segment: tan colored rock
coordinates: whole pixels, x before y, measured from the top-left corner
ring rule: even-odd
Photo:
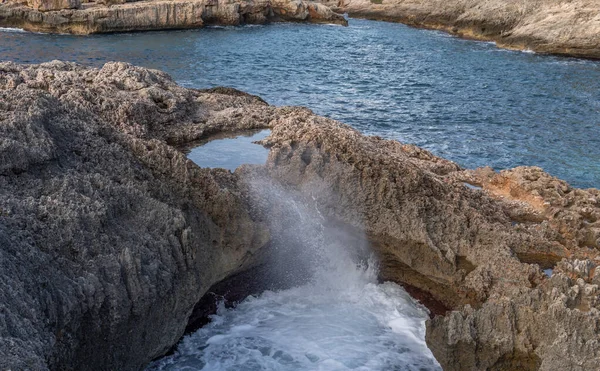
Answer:
[[[527,49],[543,53],[549,53],[600,59],[600,2],[593,0],[456,0],[350,0],[329,1],[322,1],[338,11],[347,12],[354,17],[400,22],[414,26],[444,30],[468,38],[495,41],[499,46],[514,49]]]
[[[340,23],[345,25],[348,23],[335,13],[328,7],[322,4],[316,2],[296,0],[271,0],[273,11],[275,15],[283,20],[308,21],[315,23],[332,23],[330,19],[337,19],[336,23]]]
[[[55,11],[65,9],[77,9],[81,7],[81,0],[28,0],[27,5],[35,10],[43,12],[50,11]]]
[[[510,204],[509,212],[512,220],[521,229],[526,229],[549,240],[555,240],[565,247],[564,252],[558,252],[554,257],[543,251],[538,254],[535,247],[529,248],[525,251],[517,251],[522,260],[534,262],[544,265],[552,264],[564,257],[575,257],[584,258],[595,255],[600,247],[600,191],[596,189],[575,189],[565,182],[549,175],[537,167],[518,167],[496,173],[489,168],[470,170],[454,174],[455,178],[480,186],[491,195]],[[546,263],[540,260],[542,255],[549,259]]]
[[[445,370],[572,370],[580,371],[600,369],[600,305],[598,284],[591,283],[588,270],[580,271],[581,266],[594,269],[600,261],[561,261],[552,277],[533,289],[519,289],[506,296],[491,298],[478,310],[467,307],[459,312],[453,312],[444,317],[437,317],[427,323],[427,343]]]
[[[111,6],[113,5],[124,4],[128,1],[124,0],[97,0],[95,3],[102,5]]]
[[[80,9],[64,9],[60,11],[39,11],[18,3],[0,4],[0,27],[16,27],[31,31],[82,34],[152,30],[198,28],[208,25],[238,25],[246,23],[264,24],[270,21],[301,21],[317,23],[333,23],[347,25],[347,21],[324,5],[306,1],[282,0],[273,3],[269,0],[154,0],[126,3],[122,0],[102,0],[97,3],[91,3]],[[30,0],[37,1],[76,2],[81,0]]]
[[[496,188],[469,177],[472,173],[416,147],[366,136],[334,121],[315,116],[308,110],[298,110],[294,116],[274,124],[272,135],[263,141],[271,149],[267,166],[270,175],[291,187],[302,190],[317,200],[322,214],[355,228],[364,228],[381,261],[381,278],[402,283],[438,316],[428,322],[427,343],[445,370],[583,370],[600,369],[600,310],[596,268],[600,263],[599,245],[582,246],[582,236],[588,236],[590,217],[600,212],[600,205],[594,201],[598,190],[576,190],[536,168],[519,168],[498,174],[484,170]],[[540,265],[546,268],[556,268],[550,280],[540,271]],[[484,189],[472,189],[464,184],[465,178]],[[499,197],[495,189],[501,189],[511,197]],[[517,221],[515,216],[537,215]]]

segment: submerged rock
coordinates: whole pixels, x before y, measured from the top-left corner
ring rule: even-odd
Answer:
[[[507,48],[581,57],[600,58],[600,45],[598,41],[600,37],[600,2],[593,0],[556,1],[552,0],[496,0],[492,1],[482,0],[429,0],[425,1],[403,0],[341,0],[337,1],[325,0],[321,2],[341,12],[346,12],[353,17],[400,22],[413,26],[444,30],[463,37],[492,41],[496,42],[499,46]]]
[[[262,24],[273,21],[284,21],[322,23],[348,24],[343,16],[333,12],[330,8],[322,4],[299,0],[241,0],[237,1],[221,0],[152,0],[132,2],[118,1],[101,1],[81,4],[78,0],[32,0],[26,4],[19,1],[10,0],[5,4],[0,4],[0,27],[12,27],[21,28],[29,31],[82,34],[153,30],[201,28],[207,25],[225,25]]]
[[[340,228],[363,231],[380,260],[380,279],[400,282],[420,298],[436,315],[427,324],[427,343],[445,370],[498,370],[518,367],[528,370],[600,369],[599,253],[600,191],[575,189],[536,168],[519,168],[497,174],[490,169],[470,171],[417,147],[363,135],[348,126],[297,107],[271,107],[258,98],[230,89],[193,90],[179,87],[164,73],[120,63],[109,63],[99,70],[57,61],[36,66],[0,63],[0,312],[0,369],[139,369],[168,350],[182,335],[195,305],[211,286],[261,263],[273,235],[264,213],[285,213],[285,207],[270,211],[255,202],[248,185],[249,177],[261,176],[316,203],[322,216]],[[215,133],[269,127],[272,134],[261,142],[270,149],[267,165],[242,166],[233,173],[220,169],[201,169],[186,158],[181,148]],[[285,229],[290,220],[275,216]],[[553,268],[553,276],[548,278],[541,269]],[[197,308],[192,323],[202,316],[202,308]]]

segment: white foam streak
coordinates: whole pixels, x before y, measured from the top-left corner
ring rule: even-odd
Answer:
[[[22,30],[24,29],[14,28],[8,28],[0,27],[0,32],[18,33],[24,33],[28,31]]]

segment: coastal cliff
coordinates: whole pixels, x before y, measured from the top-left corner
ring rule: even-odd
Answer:
[[[58,61],[31,66],[0,62],[0,311],[0,369],[108,369],[137,370],[164,353],[182,336],[197,303],[210,287],[258,264],[273,235],[261,205],[254,203],[247,180],[258,175],[313,200],[324,218],[350,230],[363,230],[380,263],[380,279],[400,283],[432,311],[425,340],[444,370],[496,370],[518,368],[525,370],[587,370],[600,368],[600,304],[598,292],[600,281],[600,190],[576,189],[536,168],[522,167],[497,173],[490,169],[467,170],[415,146],[363,135],[350,127],[299,107],[273,107],[256,97],[231,89],[196,90],[179,87],[163,72],[111,62],[98,69]],[[199,167],[186,158],[182,148],[213,134],[269,127],[272,134],[261,142],[270,150],[266,165],[243,166],[234,172]],[[550,278],[541,269],[554,269]]]
[[[418,27],[443,30],[462,37],[496,42],[498,46],[511,49],[532,50],[537,52],[589,58],[600,58],[600,3],[593,0],[504,0],[500,1],[468,0],[345,0],[334,1],[326,0],[322,2],[341,12],[346,12],[352,17],[399,22]]]
[[[263,24],[277,21],[347,24],[343,16],[335,13],[328,7],[322,4],[300,0],[155,0],[115,3],[96,2],[82,3],[78,0],[60,1],[36,1],[27,3],[10,0],[4,4],[0,4],[0,27],[14,27],[36,32],[86,34],[154,30],[199,28],[209,25]]]

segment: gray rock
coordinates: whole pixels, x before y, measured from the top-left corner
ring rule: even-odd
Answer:
[[[237,96],[182,89],[163,73],[119,63],[108,63],[101,69],[90,69],[69,63],[53,62],[31,67],[0,63],[0,330],[0,369],[37,369],[79,370],[84,369],[139,369],[179,340],[193,306],[210,286],[241,267],[250,253],[266,243],[268,235],[265,229],[251,219],[237,186],[237,176],[226,171],[199,168],[166,142],[175,143],[201,138],[206,132],[265,126],[274,111],[258,99],[244,94]],[[252,120],[237,119],[240,110],[252,116]]]

